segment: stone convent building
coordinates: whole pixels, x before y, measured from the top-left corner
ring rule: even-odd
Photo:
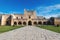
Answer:
[[[41,16],[37,16],[36,13],[36,11],[34,10],[32,11],[31,9],[30,11],[25,9],[24,10],[24,14],[6,14],[1,16],[0,21],[0,25],[45,25],[50,24],[50,20],[45,18],[46,17]],[[53,24],[56,25],[60,25],[60,19],[56,19],[55,17]]]

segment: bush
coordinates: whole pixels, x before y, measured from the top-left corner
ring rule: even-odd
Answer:
[[[56,26],[59,27],[59,25]]]

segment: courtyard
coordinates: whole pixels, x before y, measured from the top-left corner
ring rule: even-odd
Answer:
[[[0,40],[60,40],[60,33],[58,33],[44,29],[34,26],[27,26],[20,28],[7,32],[0,34]]]

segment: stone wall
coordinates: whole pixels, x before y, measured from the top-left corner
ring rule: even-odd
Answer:
[[[54,24],[56,25],[60,25],[60,19],[56,18],[54,20]]]

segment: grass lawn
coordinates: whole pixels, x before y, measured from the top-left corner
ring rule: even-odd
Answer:
[[[0,33],[1,33],[13,30],[19,28],[24,27],[22,26],[0,26]]]
[[[60,33],[60,26],[58,27],[50,25],[42,25],[38,26],[38,27],[49,30]]]

